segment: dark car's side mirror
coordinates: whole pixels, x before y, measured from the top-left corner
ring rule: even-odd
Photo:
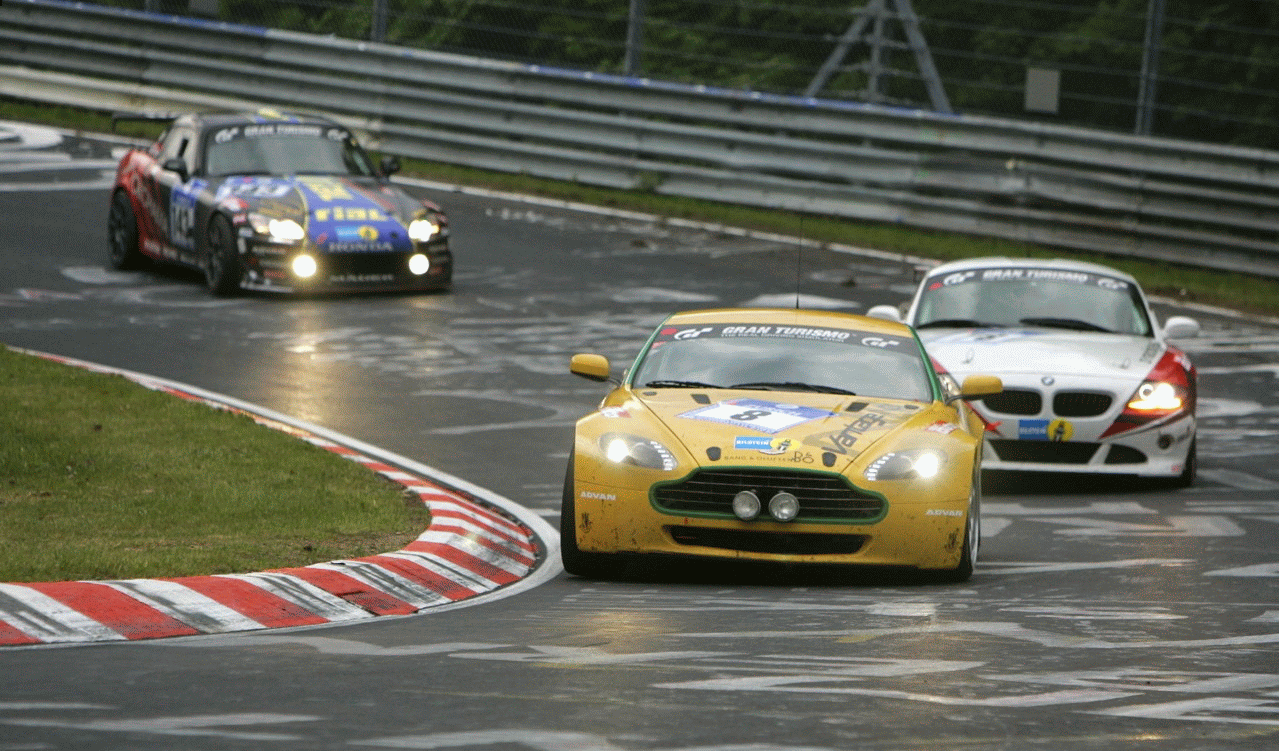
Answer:
[[[186,163],[183,159],[174,157],[166,160],[161,165],[166,171],[175,172],[179,175],[182,182],[187,182],[190,177]]]
[[[381,173],[385,176],[389,176],[396,173],[402,168],[398,158],[391,155],[385,155],[381,157],[380,164]]]

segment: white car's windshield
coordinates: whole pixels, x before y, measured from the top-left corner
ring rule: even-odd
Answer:
[[[749,323],[700,326],[668,326],[659,331],[631,377],[633,386],[657,388],[735,388],[786,391],[809,391],[922,401],[933,399],[932,381],[915,339],[836,328]]]
[[[1039,326],[1077,330],[1151,336],[1152,327],[1135,285],[1122,279],[1088,272],[1053,269],[1011,267],[978,269],[933,277],[925,282],[912,323],[918,328]]]

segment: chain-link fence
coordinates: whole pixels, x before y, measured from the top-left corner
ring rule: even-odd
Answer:
[[[462,54],[716,86],[1025,119],[1271,149],[1279,148],[1279,0],[1106,0],[857,0],[842,7],[823,0],[412,0],[110,0],[108,4]]]

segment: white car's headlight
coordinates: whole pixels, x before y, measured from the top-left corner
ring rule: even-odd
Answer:
[[[1159,412],[1172,412],[1178,410],[1183,406],[1182,389],[1172,383],[1147,381],[1139,387],[1127,405],[1127,409],[1140,413]]]
[[[440,225],[437,223],[428,219],[422,218],[412,220],[408,227],[409,236],[413,241],[420,242],[424,242],[428,241],[440,232]]]
[[[885,454],[870,464],[864,472],[866,479],[874,481],[909,479],[930,479],[939,473],[946,460],[945,454],[937,450],[924,448],[898,451]]]
[[[625,433],[609,432],[600,437],[599,446],[608,460],[620,464],[625,463],[656,470],[669,471],[675,469],[678,463],[673,455],[661,442]]]
[[[269,236],[274,242],[296,242],[305,238],[305,230],[298,222],[292,219],[283,219],[267,217],[260,214],[252,213],[248,217],[251,225],[256,233]]]

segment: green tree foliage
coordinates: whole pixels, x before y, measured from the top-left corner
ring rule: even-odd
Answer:
[[[952,107],[959,112],[1026,118],[1126,131],[1134,128],[1150,0],[913,0],[913,8]],[[610,73],[623,71],[631,0],[221,0],[221,18],[243,23],[358,39],[370,38],[375,3],[385,3],[388,21],[385,42],[424,49]],[[1153,132],[1162,135],[1279,149],[1274,123],[1279,103],[1279,0],[1166,0]],[[803,94],[852,21],[869,6],[870,0],[838,4],[823,0],[645,0],[641,74],[654,79],[785,94]],[[914,52],[907,48],[901,23],[895,17],[883,20],[880,45],[863,38],[819,91],[823,97],[929,107],[929,99]],[[1024,112],[1024,89],[1028,67],[1056,69],[1061,73],[1060,109],[1052,116]],[[104,0],[117,6],[177,13],[189,0]]]

